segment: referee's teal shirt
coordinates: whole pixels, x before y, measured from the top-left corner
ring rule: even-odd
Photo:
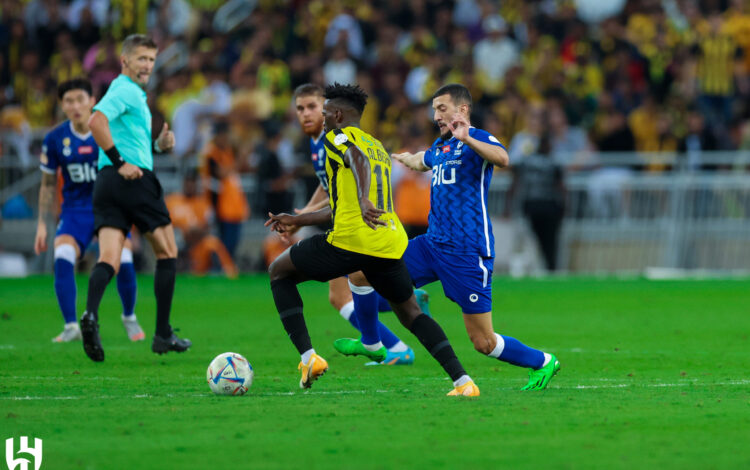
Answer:
[[[146,92],[128,76],[121,74],[111,82],[109,88],[99,103],[94,106],[94,111],[99,111],[107,117],[114,144],[125,161],[144,169],[153,170],[152,136],[151,129],[152,116],[148,107]],[[99,170],[112,164],[101,147],[99,151],[98,166]]]

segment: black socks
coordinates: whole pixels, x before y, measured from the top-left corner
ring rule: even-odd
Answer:
[[[302,354],[312,348],[311,340],[306,325],[303,315],[303,303],[294,281],[288,278],[271,281],[271,288],[275,304],[283,325],[288,335],[300,354]]]
[[[176,274],[176,258],[157,259],[154,283],[154,291],[156,299],[157,312],[156,313],[156,335],[166,339],[171,336],[172,332],[169,320],[174,290]]]
[[[91,271],[88,288],[86,308],[86,312],[92,313],[98,322],[98,309],[102,298],[108,284],[114,275],[114,269],[110,264],[103,262],[98,262]]]
[[[430,317],[424,314],[420,314],[412,323],[410,330],[433,357],[437,360],[454,382],[466,373],[463,367],[457,358],[444,332],[438,323]]]

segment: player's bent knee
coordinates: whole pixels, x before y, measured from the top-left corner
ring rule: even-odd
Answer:
[[[496,339],[494,335],[488,336],[480,335],[470,337],[476,351],[485,355],[489,355],[494,349],[496,345]]]
[[[54,260],[61,259],[69,262],[75,266],[77,256],[76,252],[76,248],[72,245],[68,244],[62,244],[54,248]]]

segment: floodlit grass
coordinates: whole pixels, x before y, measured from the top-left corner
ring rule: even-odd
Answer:
[[[381,318],[418,353],[414,366],[364,367],[361,358],[346,358],[333,351],[332,341],[355,332],[327,303],[327,286],[313,282],[300,286],[315,350],[329,361],[330,371],[308,391],[298,389],[298,355],[286,336],[274,308],[266,276],[234,280],[178,277],[172,324],[195,343],[188,353],[157,356],[149,351],[155,308],[151,277],[140,277],[137,314],[150,339],[134,345],[128,341],[120,321],[120,308],[114,281],[107,290],[100,313],[106,362],[97,364],[86,359],[80,343],[54,344],[49,341],[63,327],[50,276],[0,282],[0,440],[24,435],[44,439],[43,469],[344,468],[369,469],[450,468],[750,468],[750,314],[749,281],[664,281],[597,279],[495,280],[494,318],[496,330],[558,355],[563,367],[546,392],[519,392],[527,377],[526,371],[474,353],[457,307],[445,298],[439,285],[428,286],[433,314],[446,331],[461,361],[482,390],[478,399],[457,399],[444,396],[453,387],[440,368],[389,312]],[[246,356],[255,368],[255,383],[243,397],[212,396],[205,381],[205,370],[216,353],[233,350]],[[78,277],[80,307],[84,305],[87,277]]]

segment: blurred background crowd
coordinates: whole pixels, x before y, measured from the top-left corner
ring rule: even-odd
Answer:
[[[308,195],[317,185],[309,163],[308,142],[298,127],[291,102],[293,88],[303,83],[358,83],[371,95],[361,126],[378,137],[391,152],[424,150],[436,136],[427,99],[442,83],[459,82],[470,88],[475,102],[471,123],[492,133],[508,147],[513,165],[538,152],[542,136],[549,137],[544,149],[555,163],[568,168],[587,167],[594,152],[680,152],[690,166],[707,168],[693,151],[750,149],[750,3],[746,0],[375,0],[250,1],[246,0],[0,0],[0,126],[8,149],[28,168],[36,167],[35,137],[62,119],[56,100],[55,84],[80,75],[91,79],[98,98],[119,71],[119,41],[129,33],[149,31],[161,48],[149,91],[155,133],[166,119],[178,138],[174,154],[166,157],[187,170],[198,169],[198,192],[208,192],[217,220],[232,224],[273,211],[289,211],[296,205],[293,188],[304,181]],[[645,161],[631,170],[656,173],[667,168],[661,160]],[[240,235],[227,226],[220,233],[231,254]],[[236,193],[219,194],[215,182],[235,178]],[[241,180],[251,174],[255,192],[242,199]],[[429,192],[429,181],[408,178],[403,182]],[[409,223],[421,224],[420,208]]]

